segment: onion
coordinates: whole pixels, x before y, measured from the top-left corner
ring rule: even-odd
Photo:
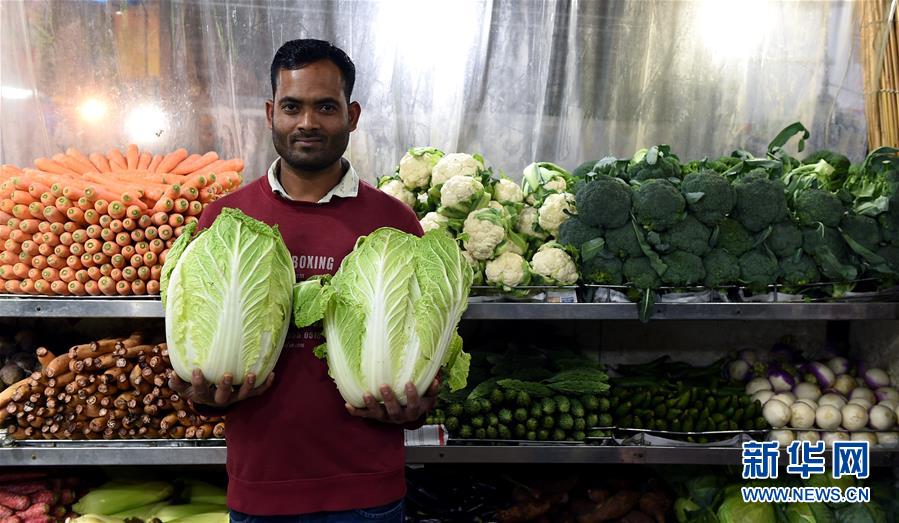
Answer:
[[[873,403],[864,398],[856,398],[849,401],[849,404],[853,404],[858,405],[862,407],[866,410],[871,410]]]
[[[803,382],[796,385],[793,389],[794,394],[796,395],[797,399],[804,399],[817,400],[821,395],[821,391],[817,385],[810,383]]]
[[[816,419],[816,411],[807,404],[798,401],[790,406],[791,415],[790,422],[790,427],[798,429],[809,429],[814,426]]]
[[[827,432],[823,434],[822,438],[825,442],[825,446],[831,447],[834,441],[849,441],[851,436],[846,432]]]
[[[875,395],[878,401],[889,400],[895,402],[899,402],[899,391],[891,387],[880,387],[875,390]]]
[[[777,441],[780,447],[787,447],[795,440],[795,436],[793,431],[787,430],[772,430],[769,434],[769,441]]]
[[[818,427],[825,430],[833,430],[839,427],[842,421],[841,411],[832,406],[826,405],[821,407],[817,410],[815,420]]]
[[[878,438],[874,433],[870,432],[855,432],[850,435],[851,441],[866,441],[872,446],[878,444]]]
[[[792,405],[797,399],[795,395],[791,392],[783,392],[774,395],[771,399],[775,399],[780,401],[788,406]]]
[[[832,370],[835,375],[846,374],[849,372],[849,363],[847,359],[842,357],[835,357],[827,362],[827,366]]]
[[[847,403],[845,398],[838,394],[834,393],[828,393],[821,396],[818,400],[818,405],[821,406],[828,405],[836,407],[837,409],[841,409]]]
[[[873,404],[877,401],[875,396],[873,392],[869,389],[864,387],[858,387],[852,391],[849,397],[851,401],[851,399],[862,398]]]
[[[789,406],[776,399],[770,399],[764,406],[762,412],[763,416],[770,425],[774,428],[784,428],[789,422],[792,414]]]
[[[837,376],[833,385],[833,389],[839,392],[845,396],[847,396],[856,388],[858,384],[854,377],[847,374],[842,374]]]
[[[868,413],[865,408],[859,405],[850,403],[846,405],[841,409],[842,423],[843,428],[852,431],[859,430],[865,428],[868,423]]]
[[[820,439],[819,433],[816,431],[802,431],[797,433],[796,439],[802,441],[808,441],[814,443],[818,442]]]
[[[898,406],[899,408],[899,402],[897,402],[890,400],[881,400],[877,405],[883,406],[895,412],[897,408]]]
[[[817,410],[817,409],[819,405],[814,400],[806,399],[797,399],[796,403],[801,403],[807,405],[813,409],[813,410]]]
[[[895,432],[877,432],[876,434],[879,445],[886,446],[899,446],[899,433]]]
[[[752,395],[759,391],[766,390],[773,390],[772,386],[768,379],[763,377],[752,379],[746,386],[745,391],[747,395]]]
[[[794,377],[784,370],[778,369],[774,369],[768,371],[768,379],[772,385],[772,389],[776,392],[784,392],[791,391],[795,385],[795,381]]]
[[[750,374],[750,365],[747,361],[740,359],[731,362],[728,366],[728,373],[730,380],[739,382],[746,381]]]
[[[763,405],[770,399],[774,396],[774,392],[769,390],[762,390],[755,393],[750,397],[755,401],[757,401]]]
[[[805,365],[804,370],[807,373],[806,377],[806,381],[817,383],[820,387],[825,389],[833,386],[835,380],[835,376],[832,370],[825,364],[818,362],[812,362]]]
[[[887,373],[881,369],[871,368],[864,371],[863,377],[867,385],[872,389],[876,389],[882,387],[889,387],[890,383],[890,379]]]
[[[889,430],[893,428],[896,422],[896,416],[894,412],[886,407],[880,405],[876,405],[870,409],[869,416],[869,423],[871,427],[876,430]]]

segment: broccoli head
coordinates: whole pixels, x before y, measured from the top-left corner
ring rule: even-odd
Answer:
[[[802,232],[800,228],[791,221],[783,221],[774,225],[766,240],[766,244],[777,257],[788,257],[794,255],[797,251],[801,249],[803,242]]]
[[[605,244],[607,249],[613,254],[623,259],[642,256],[643,254],[632,223],[628,222],[623,226],[605,231]]]
[[[742,224],[731,218],[727,218],[719,224],[716,246],[721,248],[736,256],[740,256],[752,248],[754,241],[753,237]]]
[[[733,185],[736,195],[735,216],[750,232],[758,232],[770,225],[783,219],[787,211],[787,206],[783,183],[778,180],[771,180],[763,169],[755,169],[736,181]]]
[[[622,180],[609,176],[600,176],[586,184],[576,193],[576,206],[581,220],[589,226],[613,228],[626,224],[630,216],[631,206],[631,190],[629,185]]]
[[[667,244],[672,250],[682,250],[700,256],[705,255],[710,249],[709,242],[711,234],[711,230],[694,217],[688,215],[685,219],[673,226],[662,234],[662,243]]]
[[[823,160],[834,169],[826,178],[821,180],[823,188],[828,190],[835,191],[842,187],[842,185],[848,175],[851,164],[850,160],[844,155],[826,149],[822,149],[812,153],[802,160],[802,164],[806,165],[815,164]]]
[[[600,229],[587,225],[578,217],[572,217],[560,225],[558,240],[562,245],[569,245],[579,250],[583,244],[587,242],[602,236],[602,232]]]
[[[899,245],[899,212],[889,211],[878,216],[878,222],[881,228],[884,241],[894,245]]]
[[[787,284],[797,286],[810,284],[818,282],[820,278],[820,274],[814,260],[804,253],[797,256],[792,256],[781,259],[779,263],[783,281]]]
[[[595,256],[586,261],[582,262],[581,267],[582,279],[588,283],[596,284],[619,285],[623,284],[622,264],[619,258],[603,256]]]
[[[754,249],[745,253],[739,258],[740,278],[750,289],[757,290],[763,290],[768,286],[776,283],[779,273],[780,268],[777,259],[764,249]]]
[[[591,160],[582,163],[578,166],[572,171],[572,175],[576,178],[584,178],[592,171],[599,160]]]
[[[884,259],[889,267],[894,271],[899,272],[899,247],[892,245],[888,245],[879,248],[876,252],[877,255]]]
[[[876,251],[878,247],[883,239],[881,233],[877,220],[868,216],[852,214],[845,214],[840,224],[840,228],[842,232],[859,244],[871,251]]]
[[[690,212],[700,221],[710,226],[717,225],[732,211],[735,201],[734,191],[731,182],[716,172],[706,169],[686,175],[681,185],[681,191],[685,196]]]
[[[666,153],[667,147],[660,149],[660,147],[652,147],[646,151],[646,154],[637,162],[629,166],[628,171],[628,175],[629,179],[641,182],[653,179],[659,179],[680,178],[681,174],[681,167],[679,162],[676,157]]]
[[[801,225],[810,226],[820,223],[828,227],[836,227],[840,222],[844,213],[844,207],[839,198],[832,193],[821,189],[807,189],[799,192],[796,196],[794,202],[794,209]]]
[[[703,264],[706,273],[704,285],[712,288],[719,287],[736,283],[740,278],[739,258],[721,248],[717,248],[710,251],[703,259]]]
[[[826,278],[836,281],[846,281],[856,279],[859,270],[850,263],[849,254],[849,249],[845,241],[836,229],[825,227],[803,229],[803,250],[815,260],[819,267],[821,272]]]
[[[676,187],[667,180],[651,179],[638,185],[633,194],[633,207],[638,222],[645,227],[654,231],[662,231],[677,223],[683,219],[686,203],[683,197]]]
[[[625,280],[636,287],[642,289],[654,289],[659,287],[661,282],[659,277],[648,258],[644,256],[626,259],[623,265],[623,269]]]
[[[676,251],[662,256],[662,261],[667,265],[667,269],[662,273],[661,278],[664,283],[676,287],[682,287],[696,285],[700,284],[704,280],[706,275],[702,259],[694,254],[684,251]]]

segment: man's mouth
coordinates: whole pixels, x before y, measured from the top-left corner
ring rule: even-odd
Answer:
[[[301,145],[302,146],[311,146],[322,142],[322,137],[297,137],[292,139],[293,142]]]

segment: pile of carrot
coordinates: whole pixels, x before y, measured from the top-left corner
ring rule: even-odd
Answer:
[[[167,253],[186,225],[197,220],[206,205],[240,186],[243,161],[239,159],[220,159],[216,153],[192,154],[182,148],[165,155],[153,155],[130,143],[124,153],[115,147],[104,154],[94,152],[87,155],[73,148],[49,158],[36,158],[33,167],[21,168],[6,164],[0,170],[0,292],[17,294],[91,296],[158,294],[161,271]]]

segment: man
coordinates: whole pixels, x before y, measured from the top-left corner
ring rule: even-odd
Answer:
[[[269,521],[266,516],[299,516],[289,521],[402,521],[405,490],[403,428],[414,426],[435,403],[436,380],[425,398],[419,398],[413,385],[406,386],[407,406],[402,408],[388,386],[382,387],[383,406],[368,395],[365,409],[356,409],[345,403],[327,372],[326,362],[313,356],[313,348],[323,342],[319,329],[291,330],[273,375],[257,387],[254,375],[248,375],[239,390],[232,387],[233,377],[226,375],[216,387],[206,382],[198,369],[189,384],[173,377],[172,388],[191,399],[199,412],[214,412],[227,407],[228,475],[228,501],[234,523]],[[334,272],[359,238],[385,225],[419,235],[423,234],[414,213],[402,203],[361,181],[349,162],[342,157],[362,111],[359,103],[350,101],[356,73],[352,61],[341,49],[321,40],[296,40],[285,43],[277,52],[271,65],[272,99],[266,102],[267,119],[278,156],[266,176],[213,203],[203,212],[199,227],[209,227],[223,207],[239,208],[248,215],[272,225],[277,224],[294,261],[298,279]]]

